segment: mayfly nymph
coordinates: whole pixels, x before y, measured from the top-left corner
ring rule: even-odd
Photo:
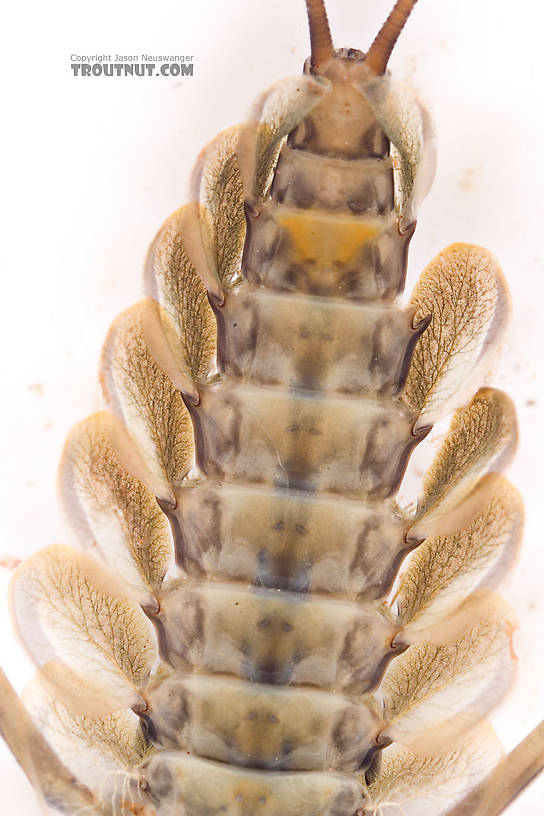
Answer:
[[[514,613],[493,591],[517,555],[524,513],[519,494],[502,474],[517,444],[516,416],[509,396],[484,384],[507,325],[510,307],[506,283],[494,255],[473,244],[451,244],[427,265],[407,305],[399,302],[418,208],[435,172],[433,129],[425,108],[395,85],[387,70],[390,54],[416,0],[399,0],[367,51],[334,48],[323,2],[307,0],[311,48],[302,76],[280,82],[257,98],[245,125],[224,131],[200,155],[191,179],[192,202],[168,217],[149,250],[145,272],[146,299],[118,315],[107,336],[100,361],[104,409],[79,423],[67,438],[59,474],[63,504],[82,549],[52,545],[20,565],[11,584],[11,605],[17,631],[39,671],[21,706],[5,682],[0,730],[44,800],[66,813],[214,816],[330,816],[481,813],[465,797],[485,798],[499,814],[517,792],[522,772],[509,780],[496,739],[482,721],[506,692],[512,679]],[[395,498],[411,454],[436,423],[451,415],[450,427],[425,476],[416,509],[402,509]],[[485,782],[498,766],[507,784],[498,794]]]

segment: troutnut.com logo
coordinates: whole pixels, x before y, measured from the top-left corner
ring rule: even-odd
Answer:
[[[194,65],[193,56],[181,55],[141,54],[135,55],[113,54],[100,54],[88,55],[73,53],[71,57],[71,69],[74,76],[92,77],[103,76],[113,77],[128,76],[149,76],[180,77],[193,76]]]

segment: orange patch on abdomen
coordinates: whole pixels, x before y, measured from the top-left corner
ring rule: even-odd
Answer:
[[[352,261],[361,250],[365,244],[382,232],[385,226],[383,219],[373,218],[362,218],[316,213],[312,211],[295,210],[286,212],[279,211],[274,218],[288,234],[300,262],[311,260],[318,262],[325,262],[346,264]]]

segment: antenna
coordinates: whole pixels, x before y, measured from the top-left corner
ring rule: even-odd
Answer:
[[[308,20],[310,33],[311,51],[311,64],[312,72],[319,73],[334,56],[334,49],[324,0],[306,0]]]
[[[383,74],[386,70],[389,59],[399,36],[417,0],[397,0],[394,7],[371,45],[366,57],[366,64],[377,74]]]

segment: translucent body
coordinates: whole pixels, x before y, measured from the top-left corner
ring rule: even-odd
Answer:
[[[338,52],[320,83],[307,76],[279,118],[266,117],[266,98],[255,124],[220,137],[198,163],[194,183],[199,204],[174,214],[155,239],[147,266],[151,287],[163,310],[141,303],[116,319],[104,347],[102,377],[107,404],[124,426],[104,430],[100,415],[75,432],[67,444],[62,481],[69,514],[84,544],[98,548],[111,569],[120,569],[132,587],[114,586],[87,562],[50,551],[20,571],[13,590],[16,622],[43,675],[73,712],[88,643],[98,648],[100,672],[88,678],[88,699],[107,673],[111,686],[96,689],[95,717],[111,706],[132,706],[142,719],[146,740],[126,765],[139,779],[142,807],[164,814],[283,814],[352,816],[364,802],[380,796],[376,757],[391,738],[408,747],[436,732],[456,739],[482,717],[506,689],[511,673],[509,613],[485,603],[450,627],[443,625],[475,591],[496,581],[519,541],[521,508],[512,490],[481,478],[502,466],[515,440],[514,420],[502,396],[484,389],[466,410],[476,430],[445,451],[427,481],[420,509],[409,517],[393,501],[410,452],[432,423],[457,405],[461,380],[476,380],[508,314],[507,295],[497,264],[486,251],[460,244],[450,248],[427,269],[412,304],[403,310],[394,301],[404,285],[407,247],[415,224],[409,215],[424,184],[416,174],[425,119],[407,135],[389,108],[388,80],[370,81],[360,52]],[[396,608],[384,602],[403,557],[425,537],[421,558],[400,585]],[[441,534],[442,580],[434,582],[432,536]],[[165,540],[165,516],[171,524],[177,560],[175,576]],[[498,513],[501,533],[487,540]],[[135,599],[143,605],[154,628],[154,636]],[[108,620],[115,620],[113,643],[108,641]],[[204,296],[207,285],[218,328]],[[69,647],[84,632],[81,650]]]

